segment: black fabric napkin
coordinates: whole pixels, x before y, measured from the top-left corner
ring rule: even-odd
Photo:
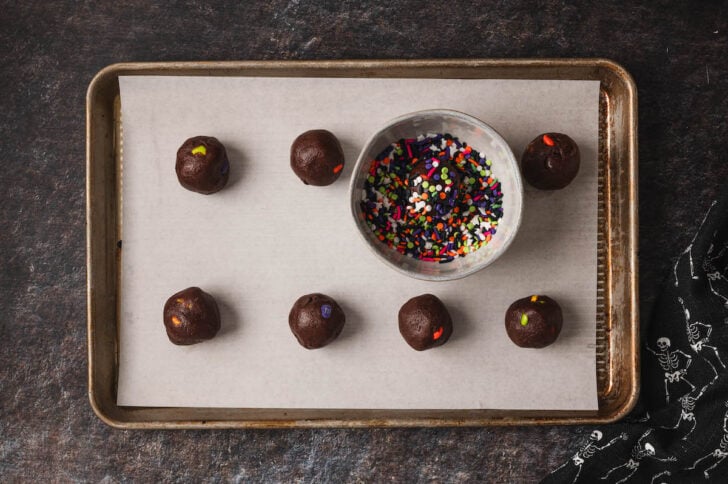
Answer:
[[[605,426],[592,432],[577,450],[573,457],[547,476],[541,483],[639,483],[728,482],[728,198],[711,204],[691,244],[681,253],[676,261],[648,325],[642,333],[642,363],[640,399],[634,411],[623,422]]]

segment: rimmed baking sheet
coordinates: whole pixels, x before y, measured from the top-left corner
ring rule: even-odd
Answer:
[[[433,415],[433,411],[437,414],[437,409],[443,410],[443,415],[449,416],[453,415],[452,412],[447,411],[448,408],[460,408],[460,404],[457,404],[450,407],[446,405],[442,405],[441,402],[435,402],[438,404],[430,406],[426,405],[422,406],[418,404],[412,405],[411,402],[404,402],[400,408],[403,409],[407,408],[408,409],[412,409],[431,408],[435,410],[426,412],[427,415]],[[489,417],[492,415],[504,415],[500,413],[493,414],[492,409],[494,408],[498,408],[498,406],[492,405],[488,403],[484,404],[480,403],[469,407],[464,408],[470,408],[474,409],[485,408],[489,410],[480,413],[480,423],[488,423],[487,420],[491,420],[495,421],[499,419]],[[528,408],[534,411],[529,413],[527,412],[522,414],[525,416],[529,415],[533,416],[537,416],[538,418],[543,419],[543,416],[548,415],[548,411],[538,411],[548,407],[539,406],[535,406],[531,407],[526,406],[520,408]],[[195,402],[191,402],[187,404],[197,405],[197,407],[194,412],[195,414],[199,415],[201,410],[204,412],[204,408],[215,406],[215,402],[205,402],[199,403]],[[242,421],[248,419],[243,419],[237,420],[239,419],[231,418],[227,425],[236,426],[249,426],[250,422],[246,423]],[[393,413],[395,410],[392,405],[382,406],[382,411],[378,415],[386,417],[388,413],[389,414],[396,415]],[[345,336],[340,343],[344,343],[339,347],[343,348],[347,340],[354,340],[359,337],[365,338],[367,333],[364,333],[365,336],[360,336],[355,333],[347,337]],[[293,415],[290,411],[292,408],[296,408],[296,405],[289,405],[282,408],[287,408],[289,411],[280,413],[280,419],[285,420],[289,415]],[[125,174],[129,174],[127,173],[128,167],[128,163],[127,165],[128,160],[127,156],[129,156],[128,149],[129,151],[129,146],[128,142],[125,146]],[[301,408],[308,409],[309,415],[313,415],[310,413],[312,405],[308,405],[304,399],[298,404]],[[123,236],[124,240],[124,257],[127,257],[128,246],[127,245],[128,240],[126,232]],[[468,415],[472,419],[475,414],[476,421],[478,418],[478,414],[476,409],[474,414],[472,412],[460,412],[464,416]],[[371,410],[372,409],[377,409],[376,405],[366,404],[368,405],[363,405],[357,408],[363,409],[362,408]],[[227,415],[233,415],[236,411],[230,408],[230,405],[223,405],[229,407],[223,411]],[[599,388],[600,396],[600,400],[604,400],[603,399],[602,393],[604,386],[603,382],[608,380],[600,380],[600,390]],[[445,350],[449,345],[453,345],[453,346],[457,345],[458,341],[457,339],[454,339],[444,347],[438,350]],[[599,154],[600,152],[599,158],[600,156],[600,162],[605,161],[601,159],[602,148],[595,148],[594,153],[596,156],[598,150]],[[481,114],[472,112],[472,108],[470,111],[471,113],[481,117],[492,123],[492,121]],[[267,406],[263,410],[264,414],[266,409],[272,409],[276,408],[272,405],[268,405],[271,402],[264,402]],[[281,334],[277,336],[286,336],[295,346],[295,340],[292,340],[290,334]],[[299,349],[294,346],[287,349],[294,351],[303,351],[304,353],[312,353],[310,352],[305,352],[305,350]],[[339,410],[330,414],[333,415],[340,416],[343,411],[346,416],[346,411]],[[377,264],[379,262],[372,258],[372,259],[368,261],[374,268]],[[299,415],[303,415],[305,418],[306,410],[301,410],[301,412],[293,412],[293,414]],[[355,416],[362,415],[362,412],[366,413],[366,410],[361,412],[350,412],[350,414]],[[599,138],[599,142],[603,143],[605,141],[600,129]],[[124,308],[123,297],[121,300],[122,303],[121,308],[121,319],[123,319],[123,314]],[[136,415],[140,415],[140,411],[144,412],[144,407],[143,407],[133,412]],[[474,338],[472,337],[468,338],[464,338],[460,340],[460,344],[463,344],[470,339]],[[184,415],[185,410],[181,407],[177,413],[179,415]],[[327,405],[318,404],[315,408],[325,409]],[[122,346],[119,354],[123,362],[123,354],[124,356],[123,346]],[[513,147],[515,143],[511,141],[506,133],[503,133],[502,128],[501,131],[511,143]],[[283,316],[287,315],[288,304],[282,312]],[[460,297],[460,291],[453,289],[452,292],[454,294],[458,294],[458,297]],[[125,131],[124,138],[125,142],[129,141],[127,137],[128,133],[129,132]],[[379,337],[379,331],[372,331],[372,335]],[[399,346],[399,350],[409,350],[405,345],[405,347]],[[412,285],[413,281],[407,280],[407,287]],[[355,142],[348,146],[349,152],[355,144]],[[602,91],[602,98],[604,91],[604,85],[603,81],[601,85]],[[275,416],[275,412],[272,414],[268,413],[265,418],[270,418],[270,414]],[[194,423],[186,422],[185,426],[194,425]],[[256,176],[254,170],[248,175],[252,176]],[[307,79],[307,82],[315,82],[315,79]],[[245,178],[241,178],[237,183],[242,183]],[[420,356],[422,355],[412,352],[413,356]],[[158,405],[169,405],[162,402],[159,402]],[[211,414],[215,413],[215,409],[210,409]],[[417,420],[411,417],[410,422],[414,422]],[[283,325],[286,333],[288,330],[286,326],[287,325]],[[122,224],[125,230],[127,228],[127,224]],[[460,281],[460,283],[467,281],[471,278]],[[245,408],[241,407],[240,410],[244,412]],[[122,272],[122,282],[125,276]],[[597,315],[597,322],[599,319],[601,315]],[[226,424],[223,422],[217,422],[222,425]],[[325,417],[325,413],[318,414]],[[526,139],[522,140],[525,146]],[[123,332],[123,323],[120,328]],[[542,199],[538,204],[544,203]],[[396,308],[398,308],[398,304],[394,309],[396,314]],[[404,344],[400,341],[397,342],[401,345]],[[227,81],[233,81],[233,79],[227,79]],[[510,82],[511,86],[512,85],[517,83]],[[605,322],[609,320],[609,318],[605,318]],[[596,359],[592,356],[592,362]],[[311,357],[307,354],[306,354],[306,358]],[[270,78],[274,78],[276,76],[269,76]],[[446,107],[457,107],[452,105]],[[310,126],[308,126],[300,130],[306,129]],[[400,337],[395,333],[396,338]],[[205,344],[209,345],[213,343],[212,342]],[[578,412],[575,412],[574,415],[578,415]],[[310,76],[310,73],[306,73],[306,75]],[[349,81],[344,79],[339,81]],[[335,196],[333,191],[331,196]],[[447,297],[442,298],[445,299],[447,303]],[[443,424],[441,420],[438,424]],[[457,280],[454,284],[456,285],[458,283]],[[433,352],[429,352],[425,354],[431,353],[436,354]],[[172,177],[171,180],[174,181],[174,177]],[[593,337],[591,340],[593,346]],[[518,415],[517,412],[512,415]],[[559,415],[558,412],[553,415]],[[549,130],[547,129],[543,129],[542,131]],[[334,348],[333,344],[330,349]],[[599,355],[596,360],[600,359]],[[327,420],[328,424],[332,423]],[[604,120],[600,118],[600,122]],[[194,196],[196,194],[188,194]],[[203,270],[199,266],[198,269]],[[295,300],[295,296],[291,301]],[[421,415],[425,415],[425,413],[421,413]],[[200,345],[201,348],[205,345]],[[190,135],[195,134],[191,132]],[[331,294],[335,296],[338,294]],[[594,350],[592,346],[592,353]],[[173,405],[180,405],[177,403]],[[340,408],[337,404],[335,406]],[[118,407],[122,409],[125,407]],[[360,243],[358,240],[355,242]],[[367,135],[364,133],[364,137]],[[347,155],[351,155],[348,152]],[[293,185],[292,188],[296,188]],[[325,224],[325,221],[321,222]],[[532,292],[538,292],[537,290]],[[599,324],[598,322],[593,324]],[[123,344],[123,338],[121,343]],[[586,412],[585,415],[589,415]],[[175,420],[174,418],[169,420]],[[267,176],[266,174],[262,176]],[[310,188],[309,186],[305,188]],[[512,251],[515,247],[511,249]],[[283,319],[285,322],[285,317]],[[606,368],[609,370],[611,368]],[[144,405],[149,405],[148,403]],[[519,408],[518,406],[514,408]],[[253,415],[254,412],[250,414]],[[350,421],[346,423],[351,423]],[[518,148],[515,149],[518,151]],[[444,424],[447,424],[446,421]],[[287,149],[287,145],[285,148]],[[541,194],[537,194],[537,196],[539,195]],[[385,268],[381,268],[384,270]],[[389,308],[390,310],[393,308]],[[171,348],[174,350],[175,348]],[[563,411],[562,413],[561,415],[563,415]],[[179,141],[175,142],[178,143]],[[126,201],[125,206],[126,208]],[[452,423],[452,416],[451,421]],[[498,128],[498,126],[495,127]],[[345,145],[346,148],[346,142]],[[348,158],[351,159],[351,157]],[[199,197],[199,195],[196,196]],[[394,342],[394,340],[391,341]],[[232,422],[232,424],[229,423]],[[171,425],[174,426],[174,424]],[[210,71],[205,71],[208,72]],[[289,75],[291,74],[286,74]],[[433,106],[428,106],[431,107]],[[397,113],[400,114],[402,113]],[[525,134],[524,137],[525,139]],[[180,187],[175,187],[178,188]],[[293,290],[292,293],[293,295]],[[421,291],[424,292],[426,291]],[[388,311],[391,312],[393,311]],[[391,322],[391,317],[390,320]],[[261,404],[262,407],[262,402]],[[401,420],[400,423],[401,425]]]

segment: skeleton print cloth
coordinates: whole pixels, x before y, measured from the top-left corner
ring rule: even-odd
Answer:
[[[594,430],[575,451],[574,455],[545,479],[542,483],[639,483],[728,482],[728,199],[712,203],[691,243],[678,257],[648,325],[643,324],[642,339],[642,376],[640,401],[630,417],[619,423]]]

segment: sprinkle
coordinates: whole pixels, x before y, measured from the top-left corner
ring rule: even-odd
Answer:
[[[178,326],[182,325],[182,324],[181,320],[177,317],[176,316],[172,316],[171,319],[174,326]]]
[[[199,145],[191,150],[192,155],[196,155],[200,154],[204,156],[207,154],[207,151],[205,146],[203,145]]]
[[[332,309],[331,305],[327,304],[323,304],[321,307],[321,312],[322,316],[325,320],[330,318],[332,313]]]
[[[526,326],[528,323],[528,317],[524,312],[521,316],[520,323],[522,326]]]
[[[534,295],[530,297],[530,301],[532,302],[536,302],[538,300],[538,296],[536,295]]]
[[[545,134],[544,134],[542,138],[544,144],[548,146],[554,146],[555,143],[554,142],[552,138]]]
[[[466,144],[447,134],[428,134],[412,139],[395,141],[372,160],[364,186],[360,206],[368,227],[380,241],[400,253],[423,261],[445,263],[476,251],[492,239],[503,213],[500,185],[485,156]],[[409,177],[415,166],[424,172],[422,176]]]
[[[338,173],[342,170],[344,165],[342,164],[340,164],[333,168],[333,173]]]
[[[444,327],[440,326],[433,334],[433,340],[438,340],[442,335],[444,331]]]

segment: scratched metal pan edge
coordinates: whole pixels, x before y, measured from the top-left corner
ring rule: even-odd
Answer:
[[[130,63],[113,64],[101,70],[89,84],[86,101],[86,172],[88,385],[90,405],[98,417],[109,426],[125,429],[366,427],[432,427],[602,424],[619,420],[633,408],[639,393],[639,339],[637,233],[637,89],[631,76],[622,66],[608,59],[426,59],[420,60],[257,61]],[[120,407],[115,403],[118,360],[118,287],[121,254],[120,199],[120,109],[118,77],[122,75],[155,75],[455,78],[548,79],[600,79],[599,186],[598,296],[596,353],[599,409],[595,411],[429,410],[280,409]]]

